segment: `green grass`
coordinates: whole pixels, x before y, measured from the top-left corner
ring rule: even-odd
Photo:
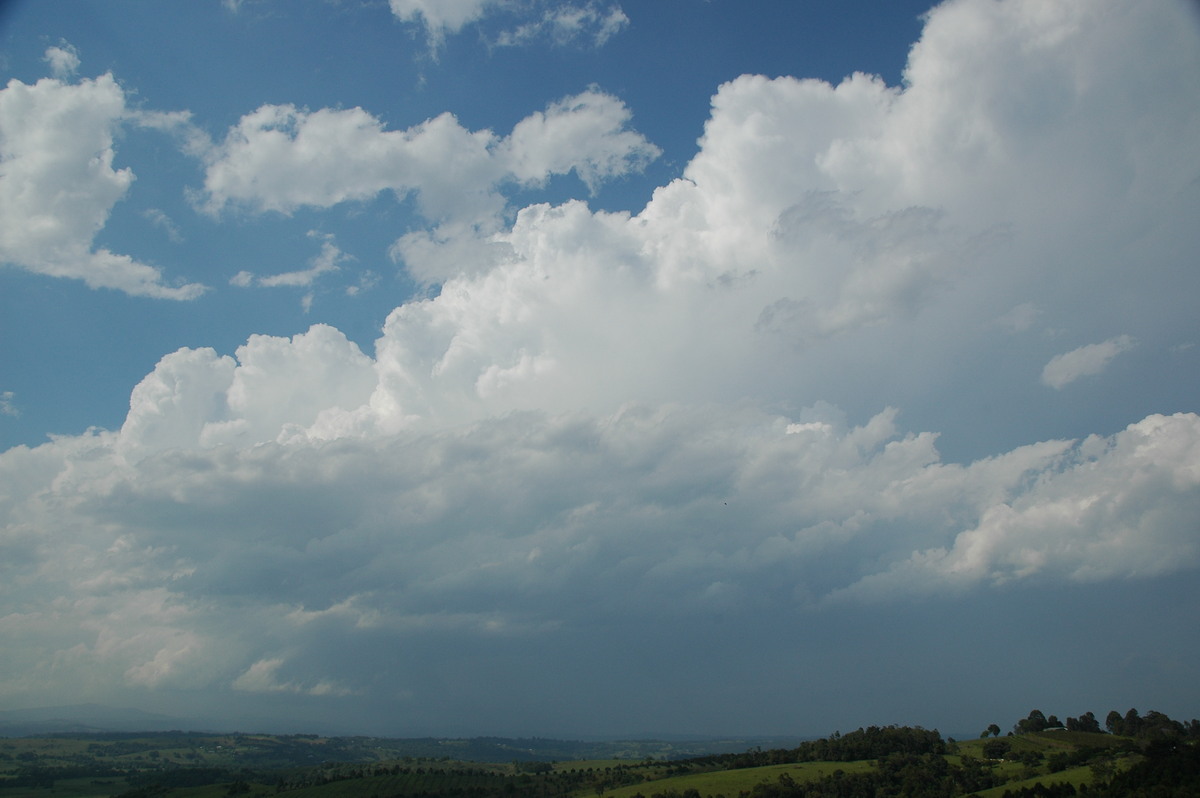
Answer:
[[[384,774],[343,780],[286,791],[279,794],[291,798],[359,798],[376,795],[411,795],[483,788],[499,791],[503,782],[499,777],[474,776],[445,772],[420,775],[394,775]],[[208,798],[200,795],[187,796],[180,795],[179,798]],[[259,791],[258,785],[252,785],[250,796]],[[272,786],[270,792],[273,796],[276,792]]]
[[[1129,743],[1128,738],[1096,733],[1061,731],[1033,733],[1000,738],[1009,742],[1013,753],[1034,751],[1048,757],[1058,753],[1090,748],[1103,750],[1122,747]],[[1047,772],[1044,764],[1036,768],[1036,775],[1024,777],[1027,770],[1025,765],[1010,761],[1001,761],[994,764],[996,774],[1008,780],[1001,786],[976,793],[977,798],[1000,798],[1006,791],[1032,787],[1039,782],[1045,786],[1061,783],[1069,783],[1077,788],[1083,784],[1091,785],[1094,780],[1091,767],[1085,764],[1053,773]],[[952,761],[966,754],[983,760],[982,745],[986,740],[959,741],[958,748],[959,757],[951,757]],[[1130,760],[1122,756],[1117,759],[1117,768],[1128,767]]]
[[[1062,783],[1070,783],[1077,788],[1082,784],[1091,784],[1093,779],[1090,767],[1086,766],[1082,766],[1064,770],[1057,773],[1039,775],[1024,779],[1011,781],[1001,786],[971,794],[979,798],[1001,798],[1006,791],[1013,790],[1018,790],[1024,787],[1032,787],[1039,782],[1045,786]]]
[[[742,791],[749,791],[757,784],[777,781],[781,775],[786,774],[797,783],[815,781],[839,770],[849,773],[869,770],[873,763],[869,761],[853,762],[817,762],[775,765],[735,770],[690,774],[653,780],[634,785],[628,785],[606,791],[605,798],[632,798],[639,793],[644,796],[671,791],[680,793],[694,788],[702,796],[736,796]],[[591,788],[574,793],[580,797],[596,794]]]

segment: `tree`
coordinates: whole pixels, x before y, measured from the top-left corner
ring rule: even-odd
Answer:
[[[1029,714],[1027,718],[1023,719],[1016,724],[1015,731],[1019,734],[1025,734],[1043,731],[1049,724],[1044,714],[1039,709],[1034,709]]]
[[[992,739],[982,745],[982,754],[989,759],[1003,759],[1010,749],[1011,744],[1006,740]]]
[[[1070,731],[1074,731],[1098,733],[1101,731],[1099,723],[1091,711],[1085,713],[1078,718],[1071,717],[1067,719],[1066,728]]]
[[[1111,710],[1106,717],[1106,727],[1109,732],[1115,735],[1120,735],[1123,731],[1123,719],[1119,712]]]
[[[1001,731],[1000,727],[997,724],[993,723],[988,726],[987,731],[994,737],[998,737]]]
[[[1114,765],[1112,761],[1108,759],[1098,759],[1090,763],[1090,768],[1094,781],[1100,784],[1104,784],[1110,779],[1114,772]]]

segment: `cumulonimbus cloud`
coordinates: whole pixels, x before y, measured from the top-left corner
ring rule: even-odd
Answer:
[[[5,693],[36,690],[48,665],[116,683],[303,693],[379,689],[361,664],[420,635],[525,640],[616,618],[772,611],[1034,582],[1135,579],[1197,567],[1200,418],[1191,413],[1142,413],[1123,430],[1091,437],[1041,435],[961,463],[944,461],[934,431],[908,431],[889,394],[915,382],[940,406],[968,347],[993,353],[1044,324],[1082,336],[1108,321],[1101,309],[1127,301],[1139,347],[1152,347],[1194,320],[1196,175],[1200,173],[1200,114],[1159,77],[1200,80],[1200,50],[1174,5],[980,3],[950,2],[931,11],[900,88],[861,74],[838,83],[745,75],[718,88],[697,157],[638,213],[598,212],[579,200],[496,216],[504,180],[535,182],[571,169],[600,180],[645,162],[653,148],[627,127],[628,111],[616,98],[590,91],[532,115],[505,138],[440,117],[407,131],[386,131],[370,112],[265,106],[243,118],[206,161],[210,208],[282,212],[364,199],[382,191],[416,191],[431,225],[462,221],[462,231],[433,231],[420,242],[431,262],[455,247],[492,246],[470,269],[439,269],[441,291],[395,308],[369,352],[325,324],[290,337],[253,336],[231,356],[200,347],[168,353],[134,390],[125,425],[0,454],[0,522],[6,547],[0,596],[17,609],[0,619],[13,651]],[[1131,252],[1155,252],[1140,275],[1178,289],[1141,296],[1124,282]],[[1046,352],[987,383],[1035,384]],[[855,416],[819,400],[840,388],[876,404]],[[456,174],[425,174],[418,151],[458,154]],[[1005,330],[994,320],[1035,303]],[[454,196],[472,209],[455,218]]]

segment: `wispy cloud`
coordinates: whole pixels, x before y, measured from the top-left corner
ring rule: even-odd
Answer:
[[[231,285],[244,288],[254,286],[268,288],[281,287],[304,288],[311,289],[320,278],[340,271],[343,264],[354,259],[345,253],[337,246],[332,235],[310,230],[308,236],[321,242],[321,252],[311,260],[307,269],[262,276],[246,271],[240,271],[229,280]],[[306,312],[310,311],[315,296],[310,289],[302,299],[302,306]],[[354,287],[355,293],[363,287],[362,281]]]
[[[182,243],[184,239],[181,231],[178,225],[164,212],[160,209],[154,208],[149,208],[144,210],[142,215],[153,224],[162,229],[173,243]]]
[[[1081,378],[1101,374],[1115,357],[1132,349],[1135,345],[1134,339],[1127,335],[1121,335],[1096,344],[1086,345],[1054,357],[1043,368],[1041,380],[1044,384],[1058,390]]]
[[[630,20],[618,5],[601,6],[593,1],[583,5],[559,4],[541,11],[541,16],[509,30],[502,31],[496,35],[493,43],[500,47],[523,46],[543,40],[549,41],[559,46],[579,44],[601,47],[613,36],[630,24]]]
[[[424,26],[431,51],[436,55],[448,35],[458,34],[464,27],[493,15],[502,17],[509,22],[516,20],[514,27],[504,29],[490,39],[498,46],[522,46],[544,42],[560,46],[576,44],[598,48],[629,24],[629,19],[618,4],[590,1],[583,3],[549,2],[545,0],[519,0],[513,3],[496,0],[389,0],[392,12],[399,20]]]
[[[344,696],[352,692],[329,681],[319,681],[315,684],[306,686],[289,681],[280,681],[278,674],[286,662],[281,658],[273,658],[258,660],[232,682],[232,686],[235,690],[256,693],[293,693],[317,696]]]

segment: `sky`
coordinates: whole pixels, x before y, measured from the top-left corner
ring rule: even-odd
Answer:
[[[870,724],[913,724],[957,735],[1011,724],[1035,707],[1062,716],[1130,709],[1200,716],[1200,148],[1200,11],[1184,0],[949,0],[943,4],[816,0],[258,0],[10,0],[0,8],[0,710],[94,702],[261,730],[426,736],[820,735]]]

